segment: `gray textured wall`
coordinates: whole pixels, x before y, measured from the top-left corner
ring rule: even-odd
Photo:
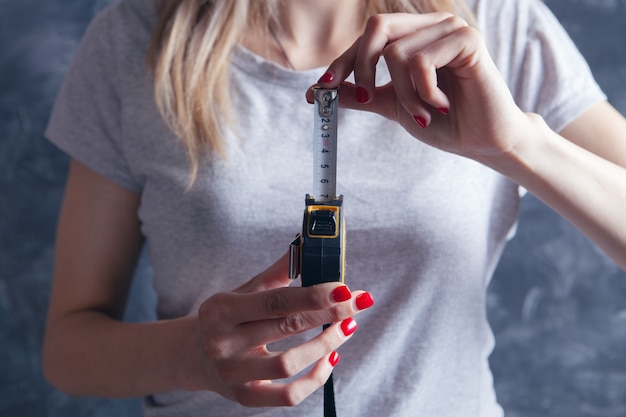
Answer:
[[[68,160],[44,140],[42,135],[55,94],[87,23],[109,0],[0,0],[0,417],[62,417],[136,416],[139,411],[138,402],[95,399],[72,399],[50,387],[41,376],[39,355],[49,291],[55,221],[58,212]],[[626,276],[579,233],[531,196],[524,198],[518,237],[508,246],[490,289],[488,311],[496,333],[497,345],[491,360],[494,369],[496,389],[509,417],[576,417],[581,416],[626,417]],[[617,108],[626,115],[626,0],[548,0],[548,5],[552,7],[589,61],[597,78]],[[127,319],[138,320],[151,316],[152,295],[148,290],[150,269],[143,263],[140,267]]]

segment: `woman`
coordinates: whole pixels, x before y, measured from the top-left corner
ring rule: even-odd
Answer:
[[[47,136],[73,157],[59,228],[54,282],[44,351],[45,373],[56,386],[72,394],[115,397],[146,396],[145,415],[321,415],[321,388],[342,354],[336,373],[338,415],[389,415],[500,416],[487,359],[494,341],[485,316],[485,290],[500,254],[515,225],[520,186],[532,192],[580,228],[624,269],[626,178],[625,120],[607,103],[584,62],[549,11],[538,0],[408,1],[375,1],[209,2],[197,0],[169,1],[156,12],[153,0],[123,0],[102,13],[89,29],[55,107]],[[316,80],[324,87],[341,87],[338,185],[349,221],[347,283],[358,291],[334,282],[306,288],[289,287],[284,249],[298,229],[310,178],[312,108],[301,97]],[[158,303],[158,322],[131,324],[120,322],[135,263],[144,242],[149,246]],[[146,68],[146,54],[150,48],[153,72]],[[327,322],[336,323],[322,333],[317,329]]]

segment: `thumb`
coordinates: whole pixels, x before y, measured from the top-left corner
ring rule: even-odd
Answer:
[[[339,106],[343,108],[368,111],[375,113],[392,120],[398,120],[397,111],[397,98],[393,86],[389,84],[376,88],[374,96],[371,100],[365,103],[360,102],[357,98],[357,90],[355,84],[348,82],[342,82],[339,87]],[[314,104],[314,97],[313,88],[321,86],[318,83],[306,90],[306,99],[309,104]]]
[[[274,264],[241,286],[235,289],[234,292],[243,293],[251,293],[265,291],[276,288],[286,287],[290,285],[292,281],[288,276],[289,260],[289,254],[285,253],[282,257],[277,260]]]

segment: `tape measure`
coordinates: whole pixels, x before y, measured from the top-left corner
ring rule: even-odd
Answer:
[[[301,277],[302,286],[310,286],[325,282],[344,281],[345,259],[345,225],[342,209],[343,196],[336,196],[337,137],[338,112],[338,89],[314,88],[314,142],[313,195],[306,194],[302,231],[290,244],[289,275],[292,280]],[[324,417],[336,417],[336,412],[332,373],[324,386]]]
[[[293,280],[301,276],[302,286],[309,286],[324,282],[343,281],[345,266],[345,224],[342,210],[343,196],[336,196],[337,136],[338,112],[338,89],[315,88],[314,92],[313,183],[313,194],[306,194],[302,232],[290,243],[290,266],[289,275]]]
[[[302,231],[290,244],[289,275],[293,280],[301,276],[302,286],[310,286],[325,282],[344,281],[345,249],[345,225],[342,209],[343,196],[336,197],[337,135],[338,113],[338,90],[314,88],[314,140],[313,195],[306,194]],[[332,372],[324,387],[324,417],[336,417],[333,375]]]

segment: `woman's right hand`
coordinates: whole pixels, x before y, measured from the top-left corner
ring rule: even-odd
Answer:
[[[291,282],[287,275],[288,267],[288,256],[284,256],[272,266],[242,286],[230,292],[214,294],[201,305],[195,321],[196,342],[196,358],[202,363],[193,371],[196,376],[193,389],[208,389],[245,406],[291,406],[299,403],[324,384],[339,359],[336,349],[349,339],[356,329],[356,322],[351,318],[357,313],[372,306],[373,300],[370,294],[362,291],[352,292],[344,285],[338,282],[320,284],[312,287],[288,287]],[[322,327],[325,323],[333,323],[330,327],[311,339],[280,352],[269,351],[267,345],[305,331]],[[273,381],[296,377],[283,383]],[[311,369],[301,373],[312,364]]]

